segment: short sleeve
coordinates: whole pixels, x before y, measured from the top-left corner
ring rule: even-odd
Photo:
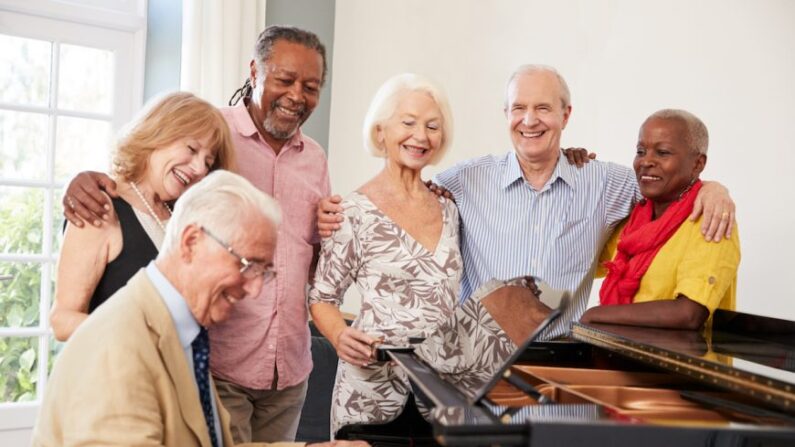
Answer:
[[[434,176],[433,181],[436,184],[446,189],[452,193],[453,197],[457,198],[461,197],[462,194],[460,178],[460,173],[463,167],[463,163],[460,163],[448,169],[439,173]]]
[[[358,207],[342,204],[345,208],[343,221],[340,229],[334,232],[332,236],[323,240],[313,284],[308,295],[308,305],[324,302],[340,307],[344,294],[347,289],[356,278],[361,261],[361,247],[354,229],[359,227],[360,216]]]
[[[327,165],[325,162],[322,172],[322,177],[319,183],[321,196],[321,199],[331,196],[331,189],[329,175]],[[317,223],[315,221],[310,242],[312,245],[320,243],[321,239],[318,232]]]
[[[608,163],[605,191],[606,209],[606,223],[609,225],[614,225],[628,216],[633,206],[641,197],[636,177],[634,172],[631,168],[613,163]]]
[[[688,241],[686,252],[677,268],[676,276],[677,282],[674,293],[674,297],[682,295],[708,308],[711,314],[718,308],[728,289],[734,284],[740,260],[740,249],[738,233],[736,225],[730,239],[724,239],[717,243],[705,241],[700,231],[692,231]],[[692,227],[700,229],[700,222],[696,222]]]
[[[607,269],[604,267],[604,263],[613,260],[617,251],[617,247],[621,233],[624,227],[625,222],[621,222],[615,229],[603,248],[600,254],[595,277],[600,278],[607,276]]]

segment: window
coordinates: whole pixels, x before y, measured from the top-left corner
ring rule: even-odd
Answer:
[[[47,377],[60,346],[50,334],[48,315],[54,290],[55,265],[63,222],[60,200],[65,183],[76,173],[85,169],[107,171],[115,132],[130,119],[134,108],[140,105],[143,78],[134,74],[134,60],[142,61],[141,29],[114,29],[0,10],[0,111],[0,420],[11,410],[32,415],[46,387]],[[28,415],[16,427],[31,427],[34,420]],[[3,423],[0,429],[16,428]]]

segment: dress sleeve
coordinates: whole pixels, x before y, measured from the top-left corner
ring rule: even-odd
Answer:
[[[309,305],[320,303],[332,304],[338,307],[342,304],[344,293],[357,276],[361,262],[362,250],[356,232],[359,226],[361,218],[358,208],[354,206],[345,206],[344,219],[341,224],[341,228],[334,232],[332,236],[323,240],[313,284],[308,295],[308,301]]]
[[[692,225],[695,230],[691,232],[689,239],[686,253],[677,267],[676,276],[677,283],[674,292],[674,297],[682,295],[708,308],[711,315],[721,302],[728,289],[734,284],[740,260],[740,251],[739,238],[736,223],[730,239],[724,239],[717,243],[705,241],[701,233],[697,229],[701,226],[700,219]]]

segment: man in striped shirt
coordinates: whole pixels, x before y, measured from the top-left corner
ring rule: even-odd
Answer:
[[[595,263],[603,246],[618,223],[627,216],[640,195],[635,174],[631,168],[608,162],[593,161],[579,168],[567,162],[560,148],[560,139],[571,113],[570,93],[565,80],[550,66],[526,65],[516,70],[507,84],[505,110],[514,150],[500,156],[490,155],[462,162],[436,176],[434,182],[455,196],[461,219],[461,246],[464,268],[460,300],[464,301],[480,286],[493,278],[502,279],[531,275],[543,280],[553,288],[570,291],[574,299],[565,314],[543,334],[546,339],[564,335],[572,322],[580,318],[586,309],[592,285]],[[696,210],[704,209],[708,240],[730,233],[734,207],[725,188],[715,182],[703,187]],[[318,213],[321,235],[330,233],[341,218],[339,207],[328,199],[321,202]]]

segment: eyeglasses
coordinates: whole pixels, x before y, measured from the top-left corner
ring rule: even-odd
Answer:
[[[202,226],[201,230],[219,244],[229,253],[238,258],[241,265],[240,272],[243,277],[247,279],[254,279],[261,276],[266,282],[276,277],[276,272],[273,265],[268,265],[264,263],[256,261],[251,261],[235,252],[231,246]]]

